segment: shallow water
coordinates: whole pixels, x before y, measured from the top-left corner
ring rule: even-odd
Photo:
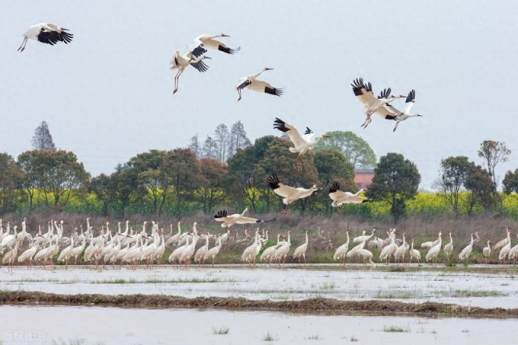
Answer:
[[[50,292],[67,294],[86,293],[115,294],[161,294],[190,297],[206,296],[221,297],[243,297],[251,299],[294,300],[316,297],[323,297],[352,300],[373,299],[386,299],[413,302],[431,301],[485,307],[518,308],[518,281],[515,274],[505,273],[480,273],[431,271],[393,272],[370,270],[338,270],[261,267],[255,268],[233,267],[174,267],[160,266],[149,269],[108,268],[101,271],[85,268],[66,268],[60,267],[53,270],[37,268],[15,268],[12,272],[4,268],[0,270],[0,289]]]
[[[399,345],[458,344],[515,344],[518,339],[516,332],[517,320],[471,319],[437,319],[405,317],[347,316],[312,316],[265,312],[247,312],[180,310],[176,309],[162,310],[85,307],[36,307],[0,306],[0,341],[3,345],[46,344],[86,345],[93,344],[119,345],[144,344],[211,344],[215,345],[250,344],[357,344],[395,344]],[[228,334],[215,334],[215,330],[228,329]],[[268,333],[274,342],[264,341]]]

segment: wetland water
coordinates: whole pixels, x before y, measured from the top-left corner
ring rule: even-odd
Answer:
[[[254,300],[270,299],[275,301],[290,300],[298,300],[315,297],[322,297],[343,300],[394,300],[411,303],[418,303],[428,301],[457,304],[466,306],[518,308],[518,274],[511,272],[503,272],[490,273],[490,269],[473,272],[451,272],[439,270],[431,270],[396,272],[372,269],[352,270],[317,268],[238,267],[182,267],[158,266],[150,268],[139,268],[135,269],[112,267],[99,271],[91,268],[61,267],[55,269],[29,268],[17,267],[11,271],[5,268],[0,269],[0,290],[19,291],[17,290],[48,292],[62,294],[94,293],[99,294],[161,294],[188,297],[242,297]]]
[[[149,344],[246,344],[384,344],[410,345],[418,343],[422,345],[431,344],[516,344],[518,337],[516,333],[518,320],[429,318],[407,317],[297,315],[281,313],[262,312],[208,311],[177,309],[160,310],[83,307],[0,306],[0,342],[4,345],[44,344],[89,345],[112,344],[116,345]]]

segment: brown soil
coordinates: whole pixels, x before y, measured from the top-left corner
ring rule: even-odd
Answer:
[[[392,301],[342,301],[331,299],[317,298],[300,301],[284,301],[250,300],[242,298],[229,298],[209,297],[187,298],[174,296],[154,295],[111,295],[89,294],[66,295],[37,292],[15,291],[0,291],[0,305],[56,305],[79,306],[98,306],[132,308],[191,308],[237,310],[246,311],[254,310],[287,312],[294,313],[334,315],[355,315],[359,314],[376,315],[411,315],[432,317],[439,316],[464,317],[511,318],[518,318],[518,309],[488,308],[470,307],[451,304],[435,303],[430,302],[419,304],[407,303]]]

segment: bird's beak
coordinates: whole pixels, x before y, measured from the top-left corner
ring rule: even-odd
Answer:
[[[222,32],[221,37],[232,37],[230,35],[223,33]]]

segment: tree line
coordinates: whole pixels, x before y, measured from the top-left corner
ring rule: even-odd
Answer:
[[[33,140],[34,149],[22,153],[16,159],[5,153],[0,153],[0,213],[14,212],[29,213],[37,210],[66,211],[70,210],[109,216],[120,217],[137,214],[181,216],[198,212],[210,213],[221,207],[238,210],[248,207],[257,213],[279,211],[282,207],[279,198],[273,194],[265,180],[269,174],[276,173],[286,184],[305,186],[316,184],[323,189],[314,196],[293,205],[294,212],[322,213],[341,212],[352,213],[369,217],[381,205],[388,205],[390,214],[395,221],[406,215],[408,202],[416,197],[420,182],[420,174],[415,164],[400,154],[389,153],[378,160],[367,142],[350,132],[333,132],[317,145],[314,153],[300,157],[288,153],[289,142],[283,137],[264,136],[251,143],[241,122],[235,122],[229,131],[226,125],[217,126],[214,136],[208,136],[201,146],[193,139],[188,147],[169,150],[152,150],[138,154],[116,167],[114,173],[91,176],[73,152],[56,149],[46,123],[42,123],[36,130]],[[455,215],[485,212],[498,212],[501,205],[501,196],[497,191],[496,167],[509,158],[510,151],[502,142],[484,141],[478,152],[485,166],[478,165],[463,156],[445,158],[441,163],[440,194]],[[350,205],[341,210],[334,210],[330,205],[326,188],[333,182],[338,182],[343,189],[355,192],[357,188],[353,181],[355,169],[374,167],[374,179],[366,194],[372,202],[360,205]],[[503,181],[503,188],[506,193],[518,193],[518,169],[507,173]]]

